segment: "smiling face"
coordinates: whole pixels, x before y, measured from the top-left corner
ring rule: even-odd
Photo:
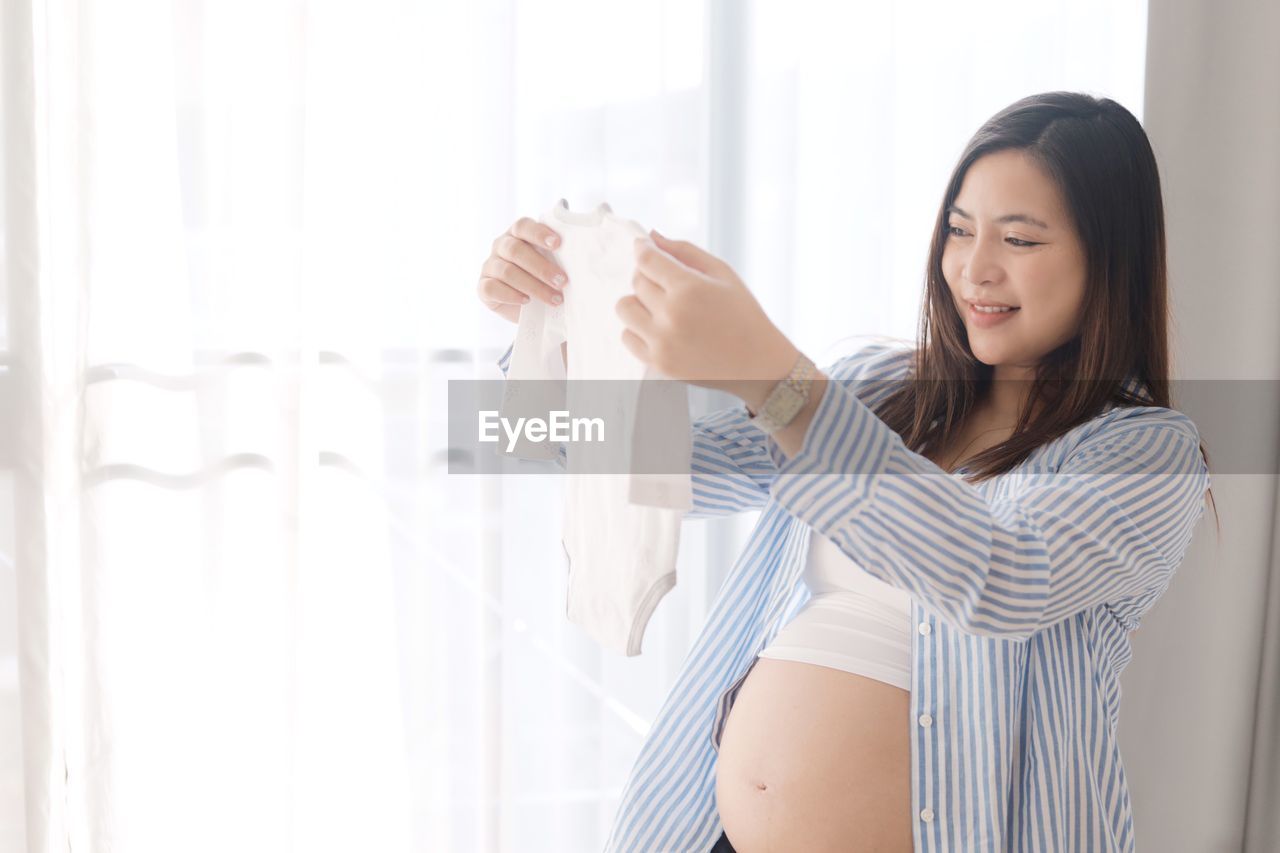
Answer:
[[[1086,289],[1086,256],[1054,182],[1027,155],[1014,148],[984,155],[969,166],[948,216],[940,267],[954,303],[965,324],[971,351],[979,361],[995,367],[995,379],[1029,379],[1038,360],[1077,335]],[[974,316],[969,300],[1018,306],[1018,310],[1002,316]]]

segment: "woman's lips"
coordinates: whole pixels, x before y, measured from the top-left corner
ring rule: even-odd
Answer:
[[[1009,311],[994,313],[978,311],[971,303],[966,303],[966,311],[970,323],[979,328],[989,328],[997,326],[1012,319],[1021,309],[1015,308]]]

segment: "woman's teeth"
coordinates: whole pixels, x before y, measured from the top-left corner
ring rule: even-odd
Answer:
[[[997,307],[986,307],[974,305],[973,308],[980,313],[1004,313],[1009,311],[1016,310],[1012,307],[1005,307],[1001,308]]]

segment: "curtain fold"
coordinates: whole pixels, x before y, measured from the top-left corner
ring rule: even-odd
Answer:
[[[1262,645],[1251,756],[1248,803],[1243,846],[1245,853],[1261,853],[1280,849],[1280,810],[1275,807],[1280,801],[1280,478],[1276,478],[1277,490],[1272,499],[1272,505],[1278,509],[1272,527],[1266,593],[1263,598],[1266,616],[1261,637]]]
[[[77,569],[80,472],[76,448],[83,411],[75,383],[84,355],[79,332],[82,302],[84,230],[78,216],[84,187],[74,142],[76,129],[66,112],[49,112],[49,98],[77,99],[76,43],[59,42],[59,51],[38,48],[51,27],[75,31],[73,10],[17,1],[5,6],[4,58],[6,278],[9,296],[9,344],[16,415],[14,429],[15,566],[24,799],[28,851],[55,850],[65,843],[69,826],[81,816],[68,791],[69,753],[81,751],[80,733],[71,726],[83,707],[76,653],[79,626]],[[41,279],[60,276],[62,288],[41,287]],[[53,240],[57,231],[69,236],[69,242]]]

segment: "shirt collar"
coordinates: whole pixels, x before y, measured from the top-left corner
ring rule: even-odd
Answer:
[[[1149,402],[1153,399],[1147,386],[1139,377],[1136,372],[1131,372],[1121,385],[1125,391]]]

